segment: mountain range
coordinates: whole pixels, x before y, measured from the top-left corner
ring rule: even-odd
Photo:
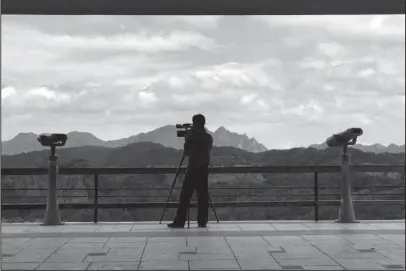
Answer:
[[[92,133],[74,131],[67,134],[69,136],[65,147],[98,146],[112,148],[122,147],[137,142],[151,142],[160,144],[166,147],[178,149],[183,149],[184,139],[176,136],[176,127],[172,125],[166,125],[146,133],[141,133],[127,138],[105,141],[96,137]],[[244,134],[239,134],[228,130],[224,127],[220,127],[213,132],[209,130],[209,133],[213,136],[214,146],[235,147],[252,153],[262,152],[267,150],[265,146],[257,141],[255,138],[251,138]],[[46,149],[37,142],[38,135],[34,133],[20,133],[13,138],[7,141],[2,141],[2,155],[11,155]]]
[[[123,147],[133,143],[142,142],[150,142],[157,143],[170,148],[179,149],[183,148],[184,139],[176,136],[177,128],[173,125],[166,125],[146,133],[142,133],[125,138],[105,141],[88,132],[81,132],[75,131],[68,133],[68,139],[65,148],[73,147],[92,146],[97,146],[111,148]],[[250,138],[245,134],[239,134],[228,130],[224,127],[219,127],[217,130],[208,132],[213,136],[214,142],[214,146],[223,147],[232,147],[244,150],[248,152],[256,153],[268,151],[266,147],[254,138]],[[2,155],[11,155],[47,149],[37,142],[38,135],[34,133],[20,133],[13,138],[2,142]],[[382,153],[405,153],[405,145],[401,145],[391,144],[387,146],[379,144],[367,145],[357,144],[351,147],[365,152]],[[312,144],[308,147],[320,150],[327,148],[327,144]]]

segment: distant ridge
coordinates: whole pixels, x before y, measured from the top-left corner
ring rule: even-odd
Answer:
[[[381,144],[376,143],[378,144],[369,145],[357,144],[351,147],[357,149],[358,149],[365,152],[382,153],[405,153],[405,144],[402,145],[390,144],[386,146]],[[321,143],[323,144],[318,144],[310,145],[309,148],[313,148],[321,150],[327,148],[327,144],[325,143]]]
[[[126,146],[133,143],[142,142],[151,142],[160,144],[166,147],[178,149],[183,149],[184,139],[176,137],[176,127],[172,125],[166,125],[146,133],[142,133],[125,138],[115,140],[107,141],[98,138],[91,133],[74,131],[68,133],[68,140],[65,147],[98,146],[113,148]],[[244,134],[239,134],[228,130],[224,127],[220,127],[214,132],[209,131],[213,137],[215,146],[233,147],[254,153],[266,151],[266,147],[254,138],[250,138]],[[41,150],[45,149],[37,141],[38,134],[33,133],[20,133],[16,136],[8,141],[2,141],[2,155],[11,155]]]

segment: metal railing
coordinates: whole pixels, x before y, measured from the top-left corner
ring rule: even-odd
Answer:
[[[282,189],[312,189],[314,193],[300,194],[314,197],[310,200],[295,200],[273,201],[266,200],[246,201],[214,201],[216,207],[222,208],[227,207],[274,207],[289,206],[314,207],[314,220],[319,221],[319,206],[340,206],[340,200],[324,200],[320,199],[320,195],[334,195],[338,196],[341,194],[320,194],[320,189],[331,188],[339,188],[339,186],[319,186],[319,175],[325,173],[337,173],[341,172],[341,166],[266,166],[264,167],[214,167],[210,168],[210,174],[261,174],[284,173],[288,174],[297,173],[309,173],[313,174],[313,186],[275,186],[267,187],[275,190]],[[143,202],[138,201],[128,202],[100,202],[101,197],[99,192],[108,190],[112,191],[120,189],[112,189],[100,188],[99,183],[99,176],[104,175],[140,175],[175,174],[178,168],[59,168],[59,175],[88,175],[93,176],[93,187],[79,190],[93,190],[93,202],[69,203],[59,203],[59,209],[93,209],[93,222],[97,223],[99,221],[98,217],[99,209],[126,208],[164,208],[165,201]],[[350,170],[355,173],[384,173],[395,172],[403,174],[403,181],[404,179],[405,165],[353,165]],[[48,174],[48,168],[4,168],[1,170],[2,176],[13,176],[44,175]],[[2,210],[23,209],[46,209],[46,203],[18,203],[2,202]],[[365,203],[400,204],[404,205],[404,199],[394,200],[375,200],[353,200],[357,203]],[[385,188],[405,187],[404,181],[402,185],[390,185],[368,186],[368,188],[387,187]],[[264,187],[237,187],[228,189],[249,190],[264,189]],[[136,190],[160,190],[167,189],[169,192],[169,187],[147,188],[143,187]],[[177,207],[178,202],[169,202],[168,207],[173,208]],[[388,194],[370,193],[365,195],[386,195]],[[232,196],[232,194],[219,194],[216,196]],[[16,189],[2,188],[3,192]],[[227,189],[216,187],[209,190],[216,190]],[[196,202],[191,202],[191,207],[196,206]],[[47,190],[34,188],[30,190]],[[185,169],[181,169],[181,173],[185,173]],[[266,194],[261,196],[265,197],[272,195]],[[165,196],[150,196],[156,198]],[[398,194],[404,196],[404,194]]]

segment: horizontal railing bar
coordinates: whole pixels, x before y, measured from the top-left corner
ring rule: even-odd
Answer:
[[[231,194],[210,194],[211,197],[257,197],[282,196],[286,197],[293,196],[297,197],[298,196],[314,196],[314,193],[301,193],[297,194],[237,194],[239,195]],[[98,198],[167,198],[167,195],[99,195]],[[406,195],[406,193],[397,193],[393,194],[393,193],[388,194],[378,193],[352,193],[353,196],[389,196],[387,195],[394,196],[402,196]],[[3,195],[3,199],[20,198],[45,198],[47,195],[17,196],[13,195],[7,196],[9,195]],[[84,195],[58,195],[59,198],[87,198],[90,196]],[[340,193],[319,193],[319,196],[340,196]]]
[[[275,189],[313,189],[313,186],[261,186],[257,187],[212,187],[208,190],[252,190]],[[373,185],[369,186],[352,186],[352,188],[398,188],[405,187],[405,185]],[[47,188],[2,188],[1,191],[47,191]],[[161,190],[168,190],[171,188],[167,187],[149,188],[145,188],[129,187],[124,190],[152,191]],[[62,191],[93,191],[93,188],[57,188],[57,190]],[[100,188],[99,191],[123,191],[124,189],[120,188]],[[319,186],[319,189],[339,189],[339,186]],[[180,190],[182,187],[174,187],[173,190]]]
[[[341,170],[340,166],[336,165],[327,165],[323,166],[273,166],[251,167],[210,167],[209,172],[213,174],[237,174],[260,173],[312,173],[316,172],[323,173],[331,173],[340,172]],[[166,168],[59,168],[59,174],[64,175],[82,175],[105,174],[123,175],[124,174],[135,174],[139,175],[146,174],[175,174],[178,168]],[[405,173],[405,165],[352,165],[352,170],[356,172],[396,172]],[[1,168],[1,175],[47,175],[48,169],[46,168]],[[181,173],[185,173],[185,168],[181,168]]]
[[[291,206],[313,206],[317,203],[313,201],[248,201],[244,202],[214,202],[216,207],[224,208],[229,207],[268,207]],[[165,202],[129,202],[125,203],[98,203],[98,208],[103,209],[141,208],[162,208],[165,206]],[[23,204],[17,203],[3,203],[1,207],[3,210],[22,209],[45,209],[46,205],[45,203],[32,203],[28,204],[24,203]],[[62,209],[94,209],[94,203],[76,203],[72,204],[64,203],[60,203],[59,206]],[[370,203],[393,204],[404,204],[405,200],[354,200],[354,203],[365,203],[372,204]],[[321,205],[331,206],[332,205],[336,206],[340,205],[340,200],[318,200],[319,207]],[[175,202],[168,202],[168,208],[176,208],[179,203]],[[191,206],[197,206],[197,202],[191,202]]]

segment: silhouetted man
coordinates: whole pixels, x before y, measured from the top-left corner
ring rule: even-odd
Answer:
[[[206,227],[208,220],[208,170],[210,159],[210,154],[213,143],[213,137],[205,130],[205,117],[199,114],[192,117],[193,125],[191,130],[185,138],[184,149],[184,155],[189,158],[185,177],[180,196],[180,203],[173,223],[168,224],[168,227],[177,228],[183,228],[185,224],[188,206],[195,189],[197,193],[198,207],[197,223],[199,227]]]

